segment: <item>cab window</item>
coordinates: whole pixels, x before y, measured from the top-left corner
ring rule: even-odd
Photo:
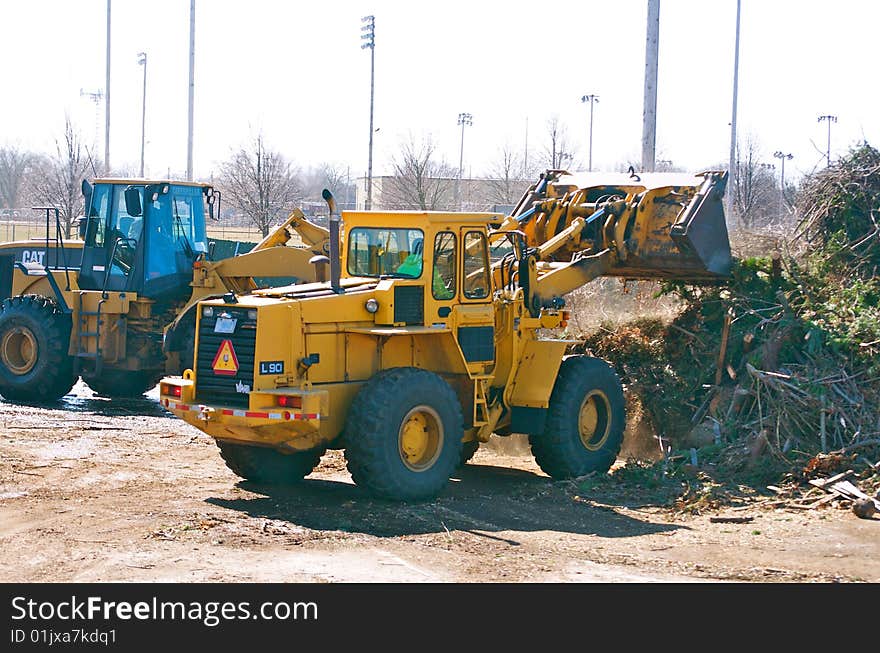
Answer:
[[[463,293],[465,298],[472,299],[483,299],[489,296],[489,271],[487,247],[485,234],[477,231],[471,231],[466,233],[464,241],[464,272]]]
[[[86,218],[86,224],[84,230],[84,239],[87,246],[100,248],[104,246],[106,224],[108,216],[112,186],[105,184],[96,184],[93,190]]]
[[[434,244],[432,291],[434,298],[440,300],[446,300],[451,299],[455,296],[457,259],[456,254],[456,238],[454,233],[446,231],[436,234]]]
[[[379,277],[386,276],[415,279],[421,277],[423,266],[423,246],[424,234],[421,230],[402,228],[397,229],[356,227],[352,230],[348,238],[347,269],[350,276]]]

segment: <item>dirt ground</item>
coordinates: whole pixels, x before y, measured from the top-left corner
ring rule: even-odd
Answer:
[[[81,384],[57,408],[37,408],[0,402],[0,582],[162,581],[434,582],[696,582],[739,581],[762,582],[880,582],[880,519],[860,520],[849,511],[830,508],[805,511],[753,508],[729,514],[753,516],[749,524],[710,523],[710,515],[682,515],[645,501],[613,505],[589,498],[572,483],[550,481],[526,452],[492,444],[481,449],[437,501],[403,506],[371,499],[350,482],[341,452],[327,452],[318,468],[299,487],[276,489],[243,482],[225,467],[211,438],[165,413],[152,398],[125,402],[97,399]]]

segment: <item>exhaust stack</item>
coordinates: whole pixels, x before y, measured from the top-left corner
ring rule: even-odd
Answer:
[[[340,217],[335,199],[329,189],[325,188],[322,192],[323,199],[327,202],[330,213],[329,222],[329,227],[330,235],[329,240],[330,250],[329,254],[330,262],[330,282],[333,292],[339,294],[343,292],[340,285],[341,269],[339,245],[340,235]]]

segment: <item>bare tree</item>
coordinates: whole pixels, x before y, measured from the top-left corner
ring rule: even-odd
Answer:
[[[8,145],[0,149],[0,203],[6,208],[19,208],[22,197],[23,187],[26,181],[27,172],[33,156],[30,152],[24,151],[13,145]]]
[[[222,188],[233,207],[245,214],[264,236],[268,235],[271,226],[283,219],[293,206],[301,201],[303,197],[302,189],[290,162],[280,153],[266,149],[262,135],[258,135],[250,145],[248,149],[242,148],[227,161],[221,165]]]
[[[458,171],[447,163],[435,159],[436,147],[430,137],[425,137],[418,145],[411,136],[409,142],[402,145],[401,151],[392,159],[394,174],[384,182],[381,199],[383,208],[400,210],[407,209],[435,210],[450,209],[454,204],[453,192]]]
[[[66,237],[71,237],[73,220],[83,211],[83,199],[81,189],[82,180],[87,176],[88,160],[84,152],[81,135],[73,126],[68,115],[65,120],[63,141],[55,140],[56,152],[39,175],[35,183],[36,193],[38,200],[59,208],[59,215]]]
[[[488,194],[487,199],[491,204],[512,205],[516,203],[531,183],[530,179],[523,179],[523,167],[522,157],[512,149],[509,144],[505,144],[498,152],[497,157],[491,167],[487,179]]]
[[[744,227],[750,228],[770,221],[774,215],[775,204],[778,191],[774,173],[774,166],[760,161],[761,155],[759,147],[754,137],[749,136],[744,143],[738,143],[737,150],[736,172],[733,188],[728,190],[733,193],[734,207]]]
[[[573,164],[573,156],[565,126],[560,123],[558,116],[554,115],[547,122],[547,133],[548,141],[544,150],[544,158],[550,169],[563,169],[567,166]]]
[[[324,163],[315,168],[311,168],[301,176],[304,194],[307,199],[321,201],[322,197],[321,192],[326,188],[331,191],[342,208],[353,208],[356,185],[351,182],[350,172],[347,168],[331,163]]]

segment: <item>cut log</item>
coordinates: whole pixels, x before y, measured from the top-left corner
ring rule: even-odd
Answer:
[[[753,517],[750,516],[736,517],[712,516],[714,517],[710,517],[710,523],[733,523],[738,524],[745,523],[749,523],[753,521]]]

